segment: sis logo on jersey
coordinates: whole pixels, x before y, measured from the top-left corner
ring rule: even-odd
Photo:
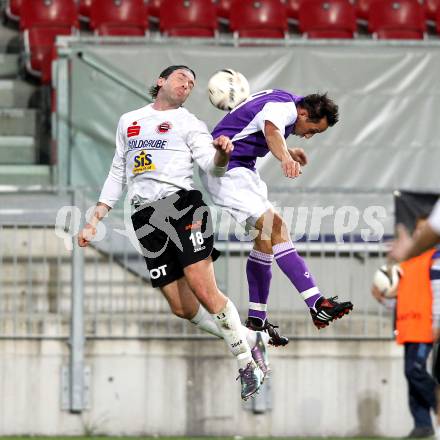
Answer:
[[[160,134],[164,134],[171,130],[172,126],[172,125],[170,122],[166,121],[164,122],[163,122],[156,127],[156,132]]]
[[[137,136],[140,134],[140,130],[141,128],[138,124],[136,120],[135,122],[133,122],[131,126],[128,127],[127,132],[127,137],[130,137]]]
[[[140,154],[135,156],[134,159],[134,163],[133,174],[140,174],[148,171],[152,171],[156,170],[156,167],[152,160],[152,155],[150,154],[146,154],[145,151],[141,151]]]

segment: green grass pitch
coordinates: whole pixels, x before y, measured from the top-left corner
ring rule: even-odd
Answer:
[[[39,437],[0,437],[0,440],[235,440],[238,438],[230,437],[194,437],[196,438],[188,437]],[[256,438],[246,437],[238,437],[242,440],[382,440],[393,440],[389,437],[386,438],[378,437],[371,438],[361,437],[350,438],[346,437],[342,438],[328,437],[311,437],[303,438],[298,437],[280,438],[274,437],[266,438],[260,437]]]

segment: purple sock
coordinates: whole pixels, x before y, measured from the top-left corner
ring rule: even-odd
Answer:
[[[309,308],[313,308],[317,300],[322,297],[319,290],[302,257],[299,256],[292,242],[285,242],[273,246],[274,257],[279,267],[289,279],[299,292]]]
[[[249,288],[249,309],[248,316],[251,318],[260,318],[264,323],[267,313],[267,304],[271,279],[272,275],[271,267],[273,259],[273,255],[264,253],[253,249],[248,257],[246,270]]]

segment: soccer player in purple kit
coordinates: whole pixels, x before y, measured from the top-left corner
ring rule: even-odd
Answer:
[[[315,326],[319,329],[326,327],[332,321],[349,313],[353,307],[352,302],[337,302],[337,297],[326,298],[322,295],[304,261],[297,252],[290,238],[288,227],[267,198],[267,186],[261,179],[255,165],[258,157],[262,157],[271,152],[280,162],[283,175],[289,178],[297,178],[301,172],[301,165],[307,165],[307,157],[301,148],[287,148],[286,138],[291,134],[308,139],[334,125],[338,120],[338,106],[326,95],[314,94],[302,97],[279,89],[272,89],[255,93],[225,116],[211,132],[214,137],[225,135],[231,138],[234,145],[227,171],[220,179],[214,179],[205,173],[201,172],[202,181],[215,204],[227,210],[237,222],[247,224],[257,229],[258,235],[248,259],[246,269],[249,288],[249,306],[247,326],[255,330],[266,330],[271,337],[270,343],[276,346],[288,344],[288,338],[280,335],[275,326],[267,320],[267,308],[272,272],[271,267],[274,259],[280,268],[299,292],[309,309]]]

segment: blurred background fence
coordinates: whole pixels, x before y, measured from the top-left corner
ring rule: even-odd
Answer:
[[[72,237],[84,220],[84,212],[95,203],[86,189],[48,190],[23,191],[20,196],[10,190],[3,192],[3,196],[15,196],[15,204],[2,204],[0,211],[0,331],[1,338],[68,338],[72,301],[79,287],[84,296],[83,306],[86,338],[198,338],[204,336],[187,323],[171,315],[167,303],[158,291],[151,287],[143,258],[133,245],[127,234],[130,230],[126,225],[122,209],[113,211],[105,223],[105,232],[100,240],[76,253],[72,248]],[[359,225],[350,232],[338,236],[330,232],[336,212],[344,207],[333,206],[333,214],[323,221],[317,234],[312,236],[309,223],[313,217],[313,206],[306,214],[307,220],[296,246],[301,255],[305,257],[324,294],[352,300],[355,305],[355,313],[318,334],[300,297],[275,264],[269,305],[270,317],[292,338],[390,338],[392,334],[392,320],[384,308],[377,305],[370,296],[370,287],[373,273],[385,260],[384,236],[378,241],[364,241],[359,232]],[[215,266],[219,286],[238,306],[244,318],[247,311],[248,294],[245,267],[251,243],[237,239],[237,225],[226,223],[230,219],[213,209],[216,226],[217,246],[223,254]],[[303,190],[296,195],[313,202],[313,192],[308,193]],[[66,206],[46,203],[51,198]],[[297,214],[292,221],[298,226],[300,220]],[[344,199],[342,194],[334,191],[333,195]],[[45,204],[37,199],[45,194]],[[32,206],[32,199],[39,206]]]

